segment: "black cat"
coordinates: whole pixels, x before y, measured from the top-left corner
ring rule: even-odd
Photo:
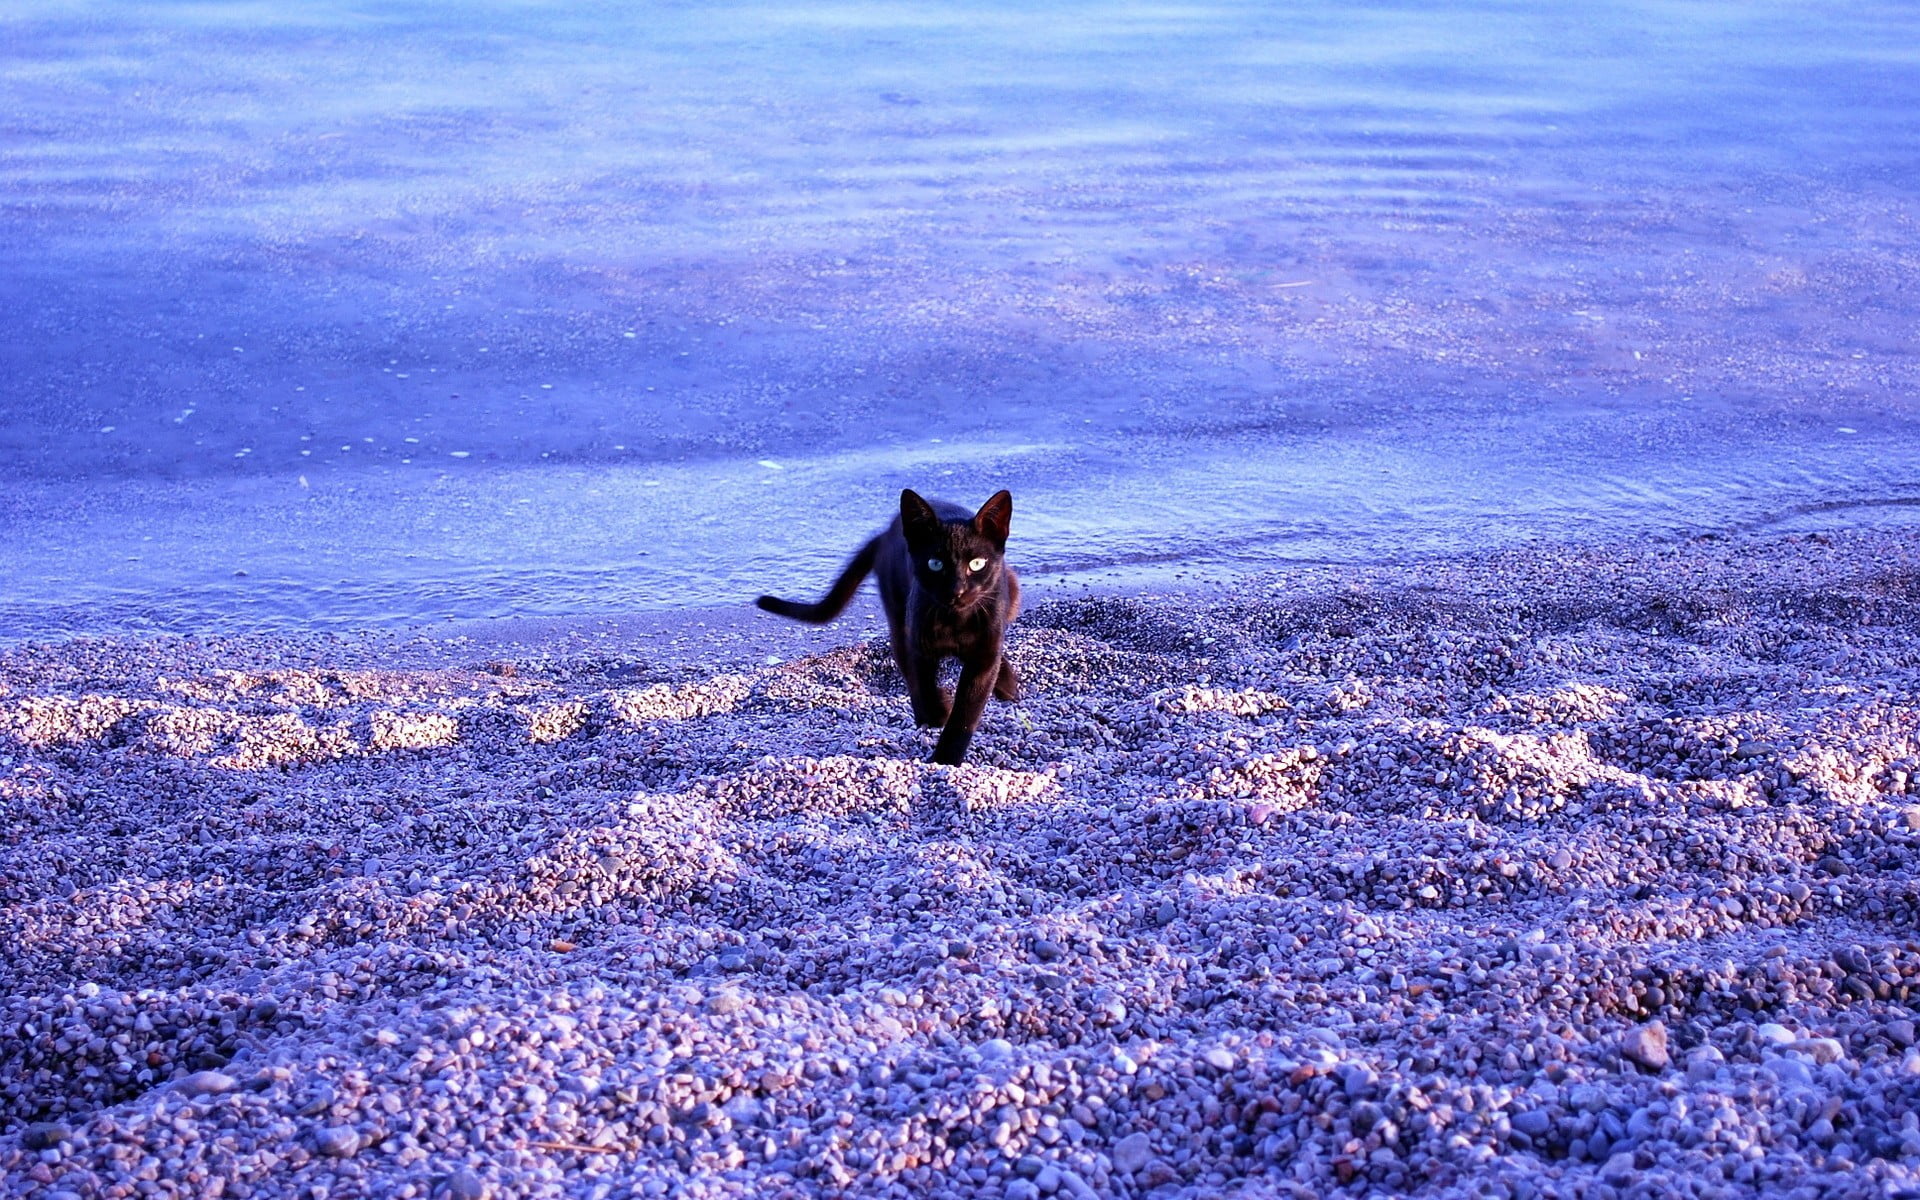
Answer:
[[[991,693],[1008,702],[1019,698],[1019,679],[1003,655],[1004,632],[1019,610],[1020,592],[1017,576],[1003,561],[1012,512],[1011,494],[1000,490],[973,514],[954,504],[927,500],[905,489],[898,519],[857,552],[824,598],[816,604],[801,604],[766,595],[755,602],[768,612],[820,625],[839,616],[869,571],[876,574],[896,659],[907,684],[917,724],[943,727],[931,760],[937,764],[960,764]],[[961,673],[955,697],[950,701],[938,682],[939,663],[948,655],[960,659]]]

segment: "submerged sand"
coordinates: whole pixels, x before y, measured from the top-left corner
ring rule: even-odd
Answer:
[[[1920,1062],[1913,1005],[1920,980],[1920,536],[1884,531],[1601,549],[1545,549],[1395,568],[1319,568],[1181,595],[1035,597],[1011,644],[1029,696],[991,709],[968,766],[932,767],[885,648],[857,621],[811,635],[755,615],[581,639],[185,639],[22,646],[0,658],[0,1192],[23,1196],[1157,1196],[1369,1194],[1560,1196],[1920,1194]]]

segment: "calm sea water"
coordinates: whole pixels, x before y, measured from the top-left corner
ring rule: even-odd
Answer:
[[[890,512],[902,485],[972,503],[1003,485],[1016,494],[1015,558],[1036,581],[1116,572],[1249,571],[1301,560],[1375,560],[1531,539],[1643,537],[1794,521],[1900,518],[1920,491],[1920,8],[1907,3],[1280,3],[1097,4],[13,3],[0,31],[0,639],[128,630],[350,627],[511,614],[590,614],[736,602],[770,586],[810,591]]]

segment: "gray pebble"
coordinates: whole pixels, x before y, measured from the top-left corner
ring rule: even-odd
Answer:
[[[357,1130],[349,1126],[328,1126],[314,1132],[314,1150],[322,1156],[343,1158],[353,1156],[361,1147],[361,1137]]]
[[[1620,1151],[1609,1156],[1600,1172],[1603,1180],[1616,1186],[1621,1186],[1632,1182],[1637,1173],[1633,1153],[1629,1151]]]
[[[442,1191],[446,1200],[488,1200],[490,1189],[488,1183],[470,1169],[462,1168],[455,1171],[445,1179]]]
[[[22,1135],[22,1145],[29,1150],[40,1150],[53,1148],[60,1142],[71,1137],[73,1133],[64,1125],[52,1122],[41,1122],[28,1125]]]
[[[1115,1169],[1127,1174],[1136,1174],[1156,1159],[1151,1140],[1145,1132],[1135,1132],[1123,1138],[1114,1146],[1111,1156]]]
[[[1791,1051],[1804,1054],[1811,1058],[1818,1064],[1825,1064],[1843,1060],[1846,1056],[1845,1048],[1837,1039],[1826,1037],[1816,1037],[1796,1040],[1785,1047]]]
[[[1700,1046],[1689,1052],[1687,1060],[1687,1078],[1693,1082],[1703,1082],[1716,1078],[1725,1061],[1723,1055],[1713,1046]]]
[[[180,1080],[176,1086],[183,1093],[190,1096],[219,1095],[235,1090],[239,1085],[234,1077],[218,1071],[207,1070],[193,1073]]]
[[[1664,1024],[1657,1020],[1629,1031],[1622,1041],[1621,1050],[1625,1057],[1646,1069],[1653,1071],[1663,1070],[1669,1065],[1668,1036]]]

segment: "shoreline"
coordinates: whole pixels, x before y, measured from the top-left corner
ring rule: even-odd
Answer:
[[[0,920],[21,933],[0,954],[0,1175],[23,1196],[130,1195],[149,1158],[236,1195],[594,1196],[1319,1194],[1346,1185],[1438,1196],[1538,1196],[1893,1194],[1920,1187],[1920,943],[1920,534],[1886,529],[1704,538],[1650,546],[1536,546],[1394,566],[1326,565],[1156,596],[1094,590],[1037,601],[1017,623],[1011,650],[1029,697],[991,707],[966,767],[927,766],[870,600],[821,630],[750,612],[493,623],[456,635],[92,639],[0,649]]]

